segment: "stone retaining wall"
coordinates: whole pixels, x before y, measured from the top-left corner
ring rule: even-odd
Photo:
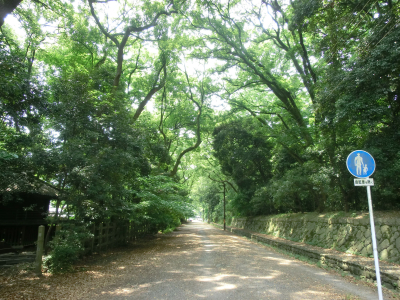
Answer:
[[[248,218],[237,218],[232,220],[231,226],[278,237],[293,241],[300,242],[353,254],[361,255],[367,257],[373,257],[370,224],[368,213],[358,215],[353,217],[345,217],[343,213],[325,215],[314,213],[287,214],[279,216],[275,216]],[[375,219],[375,225],[379,257],[383,260],[400,263],[400,218],[393,216],[379,217]]]

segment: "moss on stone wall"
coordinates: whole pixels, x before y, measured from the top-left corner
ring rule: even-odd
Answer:
[[[249,230],[291,240],[305,243],[325,248],[334,249],[344,252],[370,257],[373,255],[372,248],[369,214],[365,212],[359,213],[330,212],[325,214],[311,213],[297,213],[268,216],[263,216],[251,218],[233,218],[231,226]],[[375,225],[378,248],[380,259],[400,263],[400,212],[375,212]]]

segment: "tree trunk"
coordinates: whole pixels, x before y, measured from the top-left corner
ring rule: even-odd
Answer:
[[[22,1],[23,0],[0,0],[0,29],[4,23],[4,18],[14,10]]]

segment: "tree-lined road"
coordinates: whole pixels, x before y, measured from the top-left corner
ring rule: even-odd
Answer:
[[[377,163],[373,187],[374,211],[400,211],[400,164],[400,100],[400,0],[304,1],[264,0],[260,1],[192,0],[179,1],[163,0],[77,0],[72,4],[63,0],[9,0],[0,2],[0,210],[4,217],[1,239],[7,244],[20,247],[36,241],[37,224],[51,225],[46,235],[47,242],[62,215],[63,229],[53,243],[47,263],[52,274],[63,272],[76,262],[87,239],[83,232],[95,225],[117,220],[116,228],[129,225],[153,233],[165,231],[195,213],[221,220],[224,214],[234,217],[271,216],[278,214],[314,212],[358,218],[358,212],[368,211],[366,195],[355,185],[344,160],[356,148],[372,154]],[[209,237],[211,247],[203,241],[192,245],[196,251],[181,257],[199,262],[213,258],[220,246]],[[371,175],[372,164],[361,158],[353,159],[355,177]],[[248,275],[237,274],[230,262],[228,268],[218,268],[213,271],[232,273],[222,281]],[[205,276],[198,269],[189,266],[178,274]],[[388,260],[399,263],[398,248],[388,253]],[[340,250],[352,252],[359,251],[346,241]],[[50,198],[56,214],[47,214]],[[206,286],[204,282],[192,279],[193,286]],[[26,212],[35,217],[26,225]],[[284,275],[273,275],[273,283]],[[23,225],[23,241],[16,233],[21,231]],[[233,283],[235,292],[242,286]]]

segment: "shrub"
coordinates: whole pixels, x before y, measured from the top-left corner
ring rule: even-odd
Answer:
[[[44,262],[44,266],[47,267],[50,272],[54,274],[69,272],[73,270],[73,264],[77,262],[80,257],[84,252],[84,241],[91,237],[91,234],[88,233],[85,228],[72,226],[68,226],[63,226],[63,229],[59,231],[53,241],[50,242],[51,251],[50,255],[45,258]]]

